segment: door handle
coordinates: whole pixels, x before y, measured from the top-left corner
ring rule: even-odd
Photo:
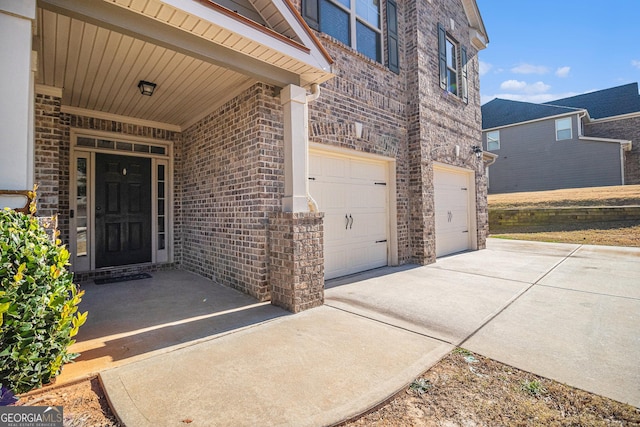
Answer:
[[[349,229],[351,229],[353,224],[353,216],[352,218],[351,214],[349,214],[350,223],[349,225]]]
[[[348,229],[349,225],[349,218],[347,214],[345,214],[346,223],[345,228],[345,230]]]

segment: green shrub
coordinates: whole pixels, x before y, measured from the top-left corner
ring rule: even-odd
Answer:
[[[79,304],[84,291],[79,292],[73,282],[73,274],[65,268],[69,265],[69,253],[56,238],[54,243],[38,222],[37,218],[5,209],[0,212],[0,383],[16,393],[24,393],[52,381],[61,371],[63,365],[79,355],[67,352],[69,346],[76,342],[71,338],[76,335],[80,326],[86,321],[87,313],[77,313]]]

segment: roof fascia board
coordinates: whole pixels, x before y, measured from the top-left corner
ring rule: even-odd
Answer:
[[[569,112],[552,116],[547,116],[542,118],[526,121],[509,124],[492,128],[483,129],[482,132],[486,132],[498,130],[506,128],[518,126],[533,123],[547,120],[556,119],[562,117],[576,115],[582,112],[584,112],[587,110],[578,110]]]
[[[632,140],[616,139],[597,137],[593,137],[581,136],[577,138],[582,141],[592,141],[597,142],[614,143],[622,145],[625,150],[626,151],[630,150],[632,145]]]
[[[475,47],[479,50],[486,48],[489,42],[488,35],[482,18],[476,0],[462,0],[463,7],[472,31],[470,35],[471,36],[471,40]]]
[[[295,7],[290,0],[273,0],[273,4],[284,16],[288,18],[287,20],[296,34],[303,42],[307,46],[314,46],[317,50],[311,49],[311,55],[313,55],[319,63],[326,63],[325,67],[321,67],[324,71],[330,71],[330,66],[334,62],[330,55],[319,40]]]
[[[233,70],[266,83],[281,87],[291,84],[299,84],[300,78],[296,74],[211,42],[200,37],[156,20],[130,11],[118,6],[109,4],[103,1],[69,0],[39,0],[40,6],[49,10],[86,21],[118,32],[192,56],[207,62]]]
[[[302,45],[264,26],[231,11],[210,0],[201,0],[197,1],[187,0],[161,0],[166,4],[217,25],[235,33],[241,34],[272,49],[317,68],[329,72],[330,64],[325,59],[324,64],[318,62],[316,57],[310,54],[312,50],[308,47],[311,41],[302,39],[304,44]],[[288,21],[291,26],[292,17],[289,12]],[[276,0],[273,4],[277,7],[280,2]],[[265,34],[271,37],[265,38]]]
[[[612,121],[628,119],[638,117],[640,117],[640,112],[632,112],[634,113],[629,113],[616,116],[612,116],[603,118],[595,119],[590,119],[588,124],[601,123]]]

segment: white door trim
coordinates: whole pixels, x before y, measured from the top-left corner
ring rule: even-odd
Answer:
[[[96,269],[95,256],[95,157],[96,153],[112,154],[135,157],[145,157],[151,159],[151,190],[152,194],[151,219],[151,263],[164,263],[173,261],[173,202],[174,198],[173,189],[173,143],[170,141],[124,135],[117,133],[79,129],[73,128],[70,133],[69,196],[69,209],[75,212],[74,218],[69,218],[69,233],[72,270],[76,272],[102,270]],[[77,189],[76,162],[78,157],[87,158],[87,228],[86,232],[87,258],[83,260],[77,260],[77,204],[76,193]],[[122,150],[83,146],[77,146],[78,137],[94,138],[134,144],[136,143],[165,149],[164,154],[151,152],[146,153]],[[164,189],[165,193],[164,204],[165,213],[164,220],[164,234],[165,242],[164,249],[159,249],[159,237],[158,212],[158,169],[160,165],[164,166],[165,172]],[[104,267],[108,269],[114,267]]]

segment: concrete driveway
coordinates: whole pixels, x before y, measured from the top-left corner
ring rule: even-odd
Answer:
[[[431,266],[391,268],[327,282],[326,305],[402,328],[455,345],[460,346],[502,362],[570,385],[640,407],[640,364],[636,361],[640,350],[640,249],[628,248],[525,242],[489,239],[487,250],[460,254],[440,259]]]
[[[274,307],[252,304],[244,297],[202,282],[202,288],[169,313],[169,319],[186,317],[183,311],[213,298],[227,316],[210,313],[214,307],[202,306],[203,314],[150,327],[142,320],[132,326],[120,325],[109,339],[92,338],[111,346],[125,344],[119,366],[99,372],[111,408],[126,426],[184,425],[277,425],[308,426],[331,425],[365,412],[404,387],[458,345],[525,370],[640,407],[640,369],[636,359],[640,351],[640,249],[632,249],[490,240],[487,249],[443,258],[433,265],[386,268],[327,282],[326,305],[292,316]],[[185,272],[155,273],[155,278],[170,289],[172,281],[180,280],[183,295],[194,280]],[[168,331],[172,347],[145,353],[138,347],[150,337],[161,338]],[[161,316],[166,300],[150,306]],[[177,344],[174,335],[188,334],[190,341]],[[85,333],[110,325],[107,317]],[[133,292],[145,284],[130,285]],[[138,348],[130,358],[130,347]]]

